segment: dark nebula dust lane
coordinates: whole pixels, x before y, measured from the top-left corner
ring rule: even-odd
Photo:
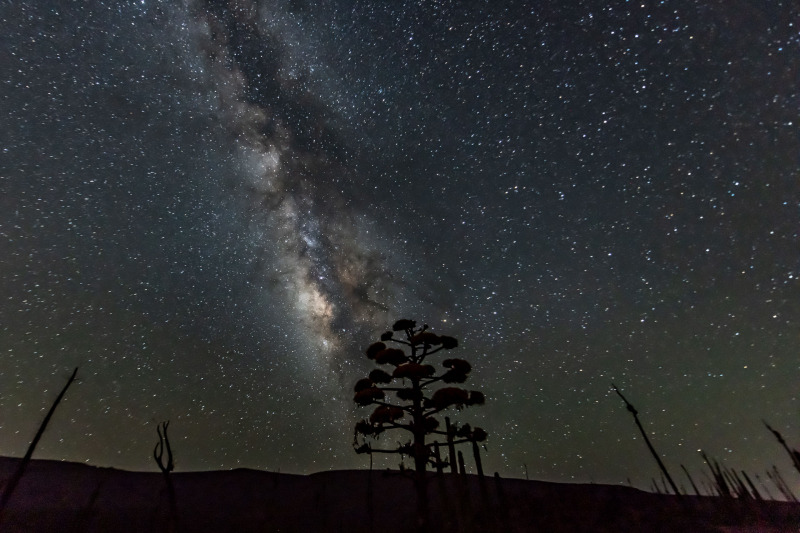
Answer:
[[[452,414],[488,430],[485,468],[505,476],[621,483],[647,487],[657,470],[610,384],[615,382],[638,409],[668,467],[702,470],[699,448],[734,468],[760,474],[777,464],[795,488],[800,482],[761,419],[797,443],[800,297],[800,14],[794,2],[703,4],[685,1],[625,3],[435,2],[141,1],[15,2],[1,7],[0,182],[0,454],[21,455],[59,385],[77,365],[81,374],[36,454],[123,468],[150,469],[155,422],[170,419],[180,469],[214,469],[241,466],[295,472],[368,466],[351,448],[353,423],[365,415],[352,403],[352,386],[369,368],[362,349],[397,318],[414,318],[460,340],[460,356],[472,362],[471,386],[487,393],[487,406]]]
[[[240,182],[231,185],[247,196],[252,231],[262,234],[278,259],[266,263],[262,275],[272,279],[281,290],[285,305],[305,327],[298,334],[315,341],[304,348],[336,355],[342,353],[341,334],[353,335],[359,326],[375,326],[373,318],[379,315],[384,323],[395,285],[378,246],[368,242],[368,225],[372,220],[359,205],[358,187],[351,184],[359,178],[350,165],[356,145],[338,130],[334,113],[317,94],[310,66],[293,57],[292,46],[302,47],[305,43],[287,43],[287,29],[263,21],[264,9],[256,4],[230,5],[212,3],[194,9],[195,43],[212,90],[218,95],[217,115],[234,142],[237,158],[244,166]]]

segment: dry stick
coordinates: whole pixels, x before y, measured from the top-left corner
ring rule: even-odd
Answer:
[[[654,493],[658,494],[662,494],[661,489],[657,484],[655,478],[651,478],[651,488]]]
[[[736,470],[730,468],[730,473],[735,480],[738,485],[739,485],[740,489],[746,498],[752,499],[756,499],[750,492],[749,487],[745,484],[740,475]]]
[[[711,471],[713,476],[713,482],[716,484],[717,490],[720,496],[729,498],[733,496],[732,487],[728,485],[720,465],[715,459],[710,459],[704,451],[699,452]]]
[[[434,441],[433,445],[433,449],[434,457],[436,462],[435,466],[438,474],[443,474],[443,465],[439,448],[439,444],[438,441]]]
[[[778,487],[787,499],[787,500],[792,501],[797,503],[798,501],[797,497],[794,495],[777,468],[777,466],[773,465],[772,474],[770,476],[773,481]]]
[[[471,443],[472,445],[475,462],[479,478],[479,485],[481,496],[481,500],[477,503],[481,508],[479,516],[484,519],[492,515],[490,504],[490,499],[486,480],[484,474],[479,448],[477,441],[473,438]]]
[[[156,462],[165,477],[165,481],[167,486],[170,509],[170,519],[169,528],[171,532],[177,530],[177,508],[175,491],[170,474],[174,469],[173,455],[167,432],[169,421],[165,421],[157,426],[157,430],[159,442],[155,445],[153,455]],[[168,454],[166,464],[164,461],[164,453]]]
[[[455,429],[451,424],[449,417],[445,417],[447,438],[448,450],[451,469],[451,473],[459,473],[458,468],[457,459],[455,449],[453,442],[453,436]]]
[[[681,467],[689,480],[690,483],[696,495],[699,496],[701,495],[699,490],[691,476],[686,468],[682,463]]]
[[[369,452],[370,461],[370,465],[368,477],[367,490],[367,510],[369,529],[370,533],[374,532],[374,509],[373,486],[373,455]]]
[[[705,478],[703,485],[708,495],[713,496],[723,496],[723,494],[719,491],[718,486],[709,476],[708,473],[703,470],[702,472]],[[713,468],[711,468],[712,472],[713,474]]]
[[[661,483],[663,487],[664,491],[664,494],[669,494],[669,491],[666,485],[666,483],[662,472],[661,479]],[[676,493],[679,494],[681,493]]]
[[[750,487],[752,491],[753,495],[756,500],[762,501],[763,499],[756,487],[750,478],[743,469],[741,473],[747,483]]]
[[[723,475],[732,489],[734,495],[740,499],[749,499],[749,494],[744,486],[739,483],[739,480],[737,480],[735,471],[729,469],[723,470]]]
[[[800,454],[795,450],[790,449],[785,440],[780,432],[772,428],[766,421],[762,420],[767,429],[772,432],[775,437],[789,455],[792,460],[794,466],[800,473]]]
[[[461,451],[457,451],[458,458],[459,470],[459,474],[463,476],[467,476],[466,475],[465,463],[463,455]]]
[[[761,479],[760,475],[756,473],[755,476],[756,478],[759,482],[762,488],[766,493],[769,500],[775,500],[775,498],[772,494],[765,482]]]
[[[473,439],[472,442],[472,447],[478,475],[482,480],[484,477],[484,473],[483,471],[479,448],[477,441]]]
[[[24,472],[31,460],[34,451],[48,424],[55,410],[61,401],[70,385],[75,380],[78,369],[76,366],[71,376],[55,400],[40,426],[35,436],[31,442],[27,450],[25,455],[11,478],[6,485],[0,498],[0,524],[4,516],[7,504],[12,494],[24,473]]]
[[[633,405],[629,403],[618,388],[612,382],[612,386],[621,399],[625,402],[627,410],[632,413],[636,424],[640,431],[651,453],[656,460],[660,468],[676,495],[681,496],[680,492],[668,472],[662,461],[652,445],[638,417],[638,412]]]
[[[768,471],[766,472],[769,478],[777,488],[787,501],[790,500],[789,496],[782,485],[781,486],[780,480],[773,476],[772,472]],[[773,468],[775,468],[774,466],[773,464]]]

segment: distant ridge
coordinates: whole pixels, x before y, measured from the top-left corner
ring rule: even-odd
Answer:
[[[797,531],[800,524],[800,505],[782,502],[736,501],[705,497],[677,497],[652,494],[624,486],[555,483],[514,479],[484,479],[482,484],[478,476],[437,475],[430,473],[430,485],[432,530],[439,532],[545,531],[550,532],[689,531],[693,532],[746,531]],[[415,503],[412,482],[397,471],[330,471],[307,475],[282,474],[245,469],[222,471],[173,473],[178,511],[178,532],[300,532],[397,533],[414,531]],[[3,531],[46,532],[159,532],[168,530],[168,504],[163,476],[158,472],[133,472],[51,460],[33,460],[14,494]],[[20,459],[0,457],[0,484],[8,480]]]

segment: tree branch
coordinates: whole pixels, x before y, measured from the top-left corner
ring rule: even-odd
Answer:
[[[454,405],[450,405],[448,406],[434,409],[426,413],[423,413],[424,418],[440,412],[450,408]],[[470,405],[464,404],[462,408],[470,407]],[[460,410],[462,409],[457,409]]]
[[[399,448],[388,450],[390,449],[382,449],[374,448],[370,447],[368,452],[365,453],[371,453],[375,452],[380,453],[406,453],[406,449],[404,448]]]
[[[399,429],[403,429],[409,431],[413,430],[411,424],[406,425],[404,424],[399,424],[392,422],[386,423],[381,423],[379,427],[383,430]]]
[[[429,352],[425,353],[422,354],[423,359],[428,356],[431,355],[432,355],[444,349],[444,347],[443,346],[439,346],[439,347]]]
[[[420,381],[420,387],[424,387],[431,384],[442,380],[443,376],[437,376],[439,377],[427,378],[427,381],[424,382]]]
[[[399,339],[392,338],[387,340],[390,341],[402,344],[409,346],[412,346],[410,342]]]
[[[406,412],[411,413],[411,407],[408,406],[396,405],[381,401],[377,400],[372,400],[368,405],[376,405],[388,407],[393,408],[399,408]]]

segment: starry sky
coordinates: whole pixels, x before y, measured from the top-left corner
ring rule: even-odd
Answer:
[[[159,0],[62,2],[30,0],[0,5],[0,150],[0,454],[21,456],[49,405],[76,365],[80,372],[35,455],[138,470],[152,470],[156,422],[168,419],[178,471],[246,467],[298,473],[369,466],[352,448],[352,425],[370,412],[352,403],[352,385],[371,368],[362,351],[398,318],[412,318],[459,339],[458,355],[473,363],[469,386],[484,391],[488,404],[451,415],[489,431],[484,467],[503,476],[647,486],[659,471],[611,384],[615,382],[638,409],[654,444],[680,483],[679,464],[701,474],[700,448],[734,468],[762,474],[775,463],[795,488],[800,480],[761,418],[800,445],[800,9],[792,1],[451,1]],[[396,456],[375,465],[397,467]]]

